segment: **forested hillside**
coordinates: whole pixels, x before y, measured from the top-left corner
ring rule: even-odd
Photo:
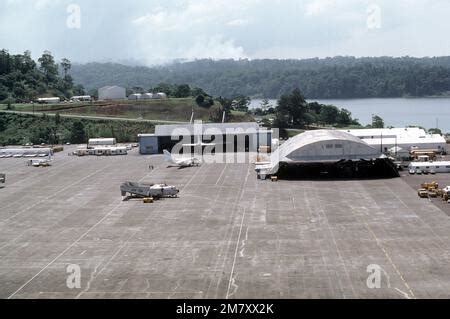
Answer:
[[[27,102],[34,100],[39,97],[52,96],[56,96],[62,98],[69,98],[74,95],[83,94],[83,87],[79,85],[75,85],[70,74],[71,62],[67,59],[62,59],[58,65],[51,53],[46,50],[36,63],[31,57],[31,52],[27,51],[22,54],[10,54],[6,49],[0,50],[0,102],[6,103]]]
[[[277,98],[299,87],[307,98],[356,98],[450,95],[450,57],[424,58],[392,58],[388,57],[372,58],[337,57],[335,58],[299,60],[222,60],[218,61],[202,60],[150,68],[144,67],[134,67],[109,63],[93,63],[82,65],[73,65],[72,74],[75,81],[90,89],[113,84],[131,87],[137,86],[147,88],[154,87],[161,83],[178,84],[188,84],[202,88],[213,96],[235,97],[240,95]]]

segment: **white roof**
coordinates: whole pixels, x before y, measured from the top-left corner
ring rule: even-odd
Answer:
[[[446,142],[445,138],[438,134],[428,134],[424,129],[413,127],[415,128],[398,128],[376,129],[366,129],[342,130],[359,138],[360,138],[370,145],[395,145],[410,146],[428,144],[434,144],[444,146]]]
[[[157,135],[153,134],[138,134],[138,137],[154,137]]]
[[[356,136],[361,137],[380,136],[382,135],[387,137],[390,136],[404,137],[409,136],[417,137],[418,136],[424,136],[428,134],[422,129],[417,127],[412,127],[410,128],[384,128],[376,129],[378,128],[372,129],[360,129],[342,130]]]
[[[125,88],[118,86],[105,86],[101,88],[98,89],[101,90],[108,90],[110,89],[117,88],[125,90]]]
[[[89,142],[99,142],[106,141],[104,142],[109,141],[116,141],[116,138],[91,138],[90,137]]]
[[[176,134],[180,136],[186,134],[192,135],[197,134],[211,134],[211,130],[219,130],[223,134],[230,133],[234,131],[240,130],[247,131],[247,130],[256,132],[259,131],[259,125],[255,122],[250,122],[246,123],[207,123],[199,124],[194,127],[194,124],[187,124],[165,125],[157,125],[155,129],[155,135],[160,136],[171,136],[174,130],[179,130],[181,134]],[[197,132],[197,127],[201,128],[201,132]]]
[[[60,100],[60,98],[58,97],[49,97],[45,98],[38,98],[38,100]]]
[[[361,159],[359,158],[370,159],[381,156],[379,152],[360,139],[348,133],[335,130],[316,130],[314,131],[307,131],[288,140],[279,147],[279,157],[281,161],[291,160],[296,161],[313,161],[351,159]],[[342,151],[339,155],[330,150],[322,149],[323,143],[331,142],[335,148],[335,142],[344,143],[346,144]]]

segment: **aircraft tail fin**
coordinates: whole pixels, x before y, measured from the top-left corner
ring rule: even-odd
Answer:
[[[165,159],[165,161],[169,162],[173,162],[172,156],[171,153],[167,150],[163,150],[164,155]]]

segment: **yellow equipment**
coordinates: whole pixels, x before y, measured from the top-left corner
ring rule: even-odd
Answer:
[[[426,190],[437,190],[439,188],[439,184],[436,182],[434,181],[430,183],[423,183],[421,184],[421,188],[422,188]]]

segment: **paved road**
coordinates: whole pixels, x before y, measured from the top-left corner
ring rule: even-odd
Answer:
[[[185,122],[174,121],[158,120],[137,119],[127,118],[112,117],[102,116],[89,116],[83,115],[63,114],[60,113],[60,117],[71,118],[89,119],[94,120],[112,120],[116,121],[137,122],[159,123],[174,124],[184,124]],[[12,111],[0,110],[0,112],[18,114],[33,115],[37,116],[45,114],[49,116],[55,116],[55,113],[40,112],[18,111]]]

